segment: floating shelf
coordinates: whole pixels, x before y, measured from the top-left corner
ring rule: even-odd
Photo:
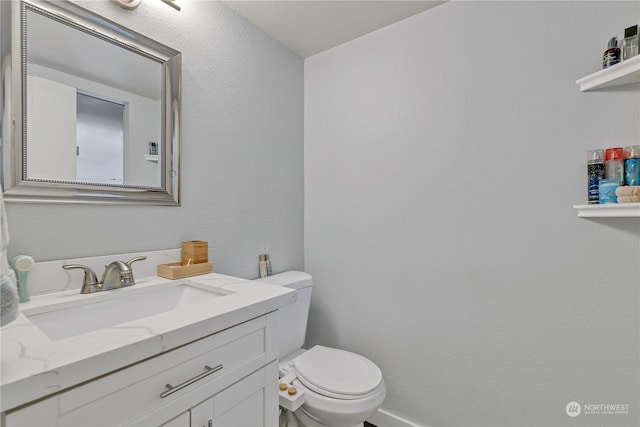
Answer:
[[[610,67],[597,72],[577,80],[576,83],[580,88],[580,92],[588,91],[640,82],[640,54]]]
[[[619,204],[606,204],[576,205],[572,206],[578,211],[578,217],[588,218],[589,217],[593,218],[598,217],[636,217],[640,218],[640,203],[621,203]]]
[[[153,162],[158,162],[159,160],[159,156],[157,155],[145,155],[145,159],[148,161]]]

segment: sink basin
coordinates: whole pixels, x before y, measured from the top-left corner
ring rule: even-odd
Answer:
[[[23,310],[23,314],[30,320],[46,335],[51,339],[55,341],[113,326],[154,315],[163,313],[187,307],[195,308],[199,305],[227,295],[215,291],[207,287],[202,287],[186,283],[168,283],[167,286],[157,285],[141,289],[134,286],[87,295],[72,294],[69,301],[55,302],[34,308]]]

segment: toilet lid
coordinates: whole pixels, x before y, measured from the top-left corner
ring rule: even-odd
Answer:
[[[358,398],[371,393],[379,387],[382,381],[382,374],[377,365],[360,355],[345,351],[322,346],[316,346],[294,359],[293,362],[298,378],[304,385],[321,394],[332,397],[342,397],[348,399]]]

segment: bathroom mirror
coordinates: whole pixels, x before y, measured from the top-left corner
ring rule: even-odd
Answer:
[[[2,105],[2,185],[6,202],[50,202],[179,205],[181,84],[181,53],[67,1],[30,1],[0,1],[2,80],[0,86]]]

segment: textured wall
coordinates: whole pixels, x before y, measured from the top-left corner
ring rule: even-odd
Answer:
[[[580,94],[574,80],[599,69],[608,38],[639,20],[639,2],[451,2],[305,60],[305,268],[316,278],[307,341],[353,350],[374,359],[382,369],[390,390],[383,409],[424,426],[639,426],[639,337],[640,223],[638,219],[579,220],[571,205],[586,202],[586,151],[591,148],[640,144],[640,87]],[[630,415],[568,417],[564,407],[571,401],[587,404],[629,404]]]
[[[219,3],[210,1],[186,1],[180,13],[160,1],[146,0],[134,11],[124,10],[112,2],[80,1],[76,3],[181,51],[183,56],[181,207],[157,207],[8,204],[8,212],[11,240],[10,255],[29,254],[39,261],[66,258],[180,247],[182,240],[199,239],[209,240],[210,256],[216,271],[246,277],[257,277],[258,253],[269,249],[274,270],[302,269],[303,260],[303,61],[298,57]]]

